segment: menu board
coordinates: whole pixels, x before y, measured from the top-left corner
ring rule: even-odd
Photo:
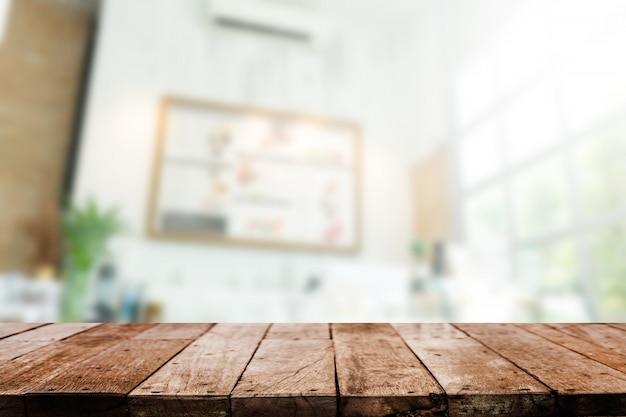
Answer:
[[[165,98],[162,105],[148,220],[148,233],[155,237],[200,240],[215,243],[257,245],[313,250],[355,251],[359,243],[359,178],[360,172],[359,129],[352,123],[254,108],[203,102],[178,98]]]

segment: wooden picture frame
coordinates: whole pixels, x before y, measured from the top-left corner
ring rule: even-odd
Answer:
[[[167,95],[161,101],[147,215],[146,233],[151,238],[215,244],[252,246],[254,247],[342,253],[356,253],[360,247],[361,231],[361,136],[359,127],[354,123],[315,116],[276,111],[259,108],[198,100]],[[306,130],[325,133],[325,137],[320,136],[319,143],[330,143],[328,137],[334,135],[342,140],[342,152],[334,152],[334,163],[320,163],[316,160],[298,159],[304,163],[300,167],[301,177],[316,184],[317,190],[323,178],[335,179],[324,190],[343,202],[341,212],[344,218],[334,221],[348,231],[341,239],[329,240],[330,233],[326,233],[316,242],[309,230],[302,234],[303,238],[286,238],[280,234],[265,238],[254,234],[254,220],[241,221],[233,214],[225,211],[219,215],[196,212],[168,211],[164,202],[172,186],[175,169],[172,164],[177,163],[184,164],[186,159],[171,155],[171,131],[177,119],[182,120],[194,120],[195,125],[210,124],[209,119],[224,120],[228,133],[216,136],[215,132],[222,132],[214,124],[209,137],[211,152],[220,156],[206,160],[206,166],[214,177],[212,181],[224,172],[228,172],[228,181],[233,184],[234,178],[241,180],[242,175],[235,175],[234,169],[241,169],[243,157],[251,159],[250,165],[264,165],[267,172],[277,171],[280,175],[274,176],[285,178],[285,174],[298,178],[297,168],[289,170],[280,164],[293,163],[288,157],[281,160],[271,153],[245,153],[240,142],[256,143],[246,135],[232,134],[233,130],[251,123],[251,120],[273,126],[286,126],[288,131]],[[304,135],[285,135],[272,135],[282,137],[286,144],[284,149],[293,148],[289,143],[314,143],[314,135],[304,141]],[[278,230],[286,229],[291,225],[291,230],[302,229],[295,221],[286,221],[279,223]],[[225,161],[229,159],[221,154],[228,146],[231,152],[238,152],[230,165]],[[300,214],[293,209],[283,208],[278,210],[287,213],[282,217],[297,218]],[[306,213],[316,213],[315,205],[308,206],[298,202],[297,207],[304,208]],[[248,229],[242,226],[233,233],[229,228],[230,224],[247,224]],[[187,163],[202,167],[205,161],[187,159]],[[306,223],[315,223],[316,215],[299,220]],[[266,194],[275,192],[281,187],[266,187]],[[180,204],[176,198],[170,198],[170,204]],[[198,143],[196,128],[193,134],[195,138],[194,145]],[[211,197],[213,206],[217,205],[217,198]],[[253,209],[246,208],[245,213],[254,213]],[[218,154],[216,143],[222,144]],[[246,230],[250,230],[250,236],[245,236]],[[334,174],[331,169],[341,170]],[[338,180],[339,186],[332,187]],[[182,185],[188,182],[179,180]],[[183,122],[176,126],[185,126]],[[224,140],[213,140],[220,137]]]

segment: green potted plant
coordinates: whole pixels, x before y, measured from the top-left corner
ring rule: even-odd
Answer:
[[[82,207],[70,201],[62,215],[62,229],[64,245],[63,270],[63,286],[61,310],[61,321],[68,322],[83,321],[85,295],[88,285],[90,276],[100,260],[106,253],[106,246],[109,239],[112,235],[122,230],[122,223],[116,209],[102,209],[91,197]]]

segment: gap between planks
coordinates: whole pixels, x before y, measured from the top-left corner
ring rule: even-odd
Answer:
[[[26,407],[25,411],[29,417],[56,415],[61,416],[79,416],[83,415],[104,416],[112,416],[125,415],[127,408],[126,395],[138,384],[144,380],[193,340],[209,328],[210,324],[193,324],[179,325],[178,329],[169,328],[167,324],[153,325],[105,325],[82,334],[84,338],[95,340],[95,351],[87,345],[83,360],[61,370],[54,369],[45,376],[40,376],[34,384],[28,385],[22,394]],[[159,339],[154,338],[155,329],[163,336]],[[99,342],[105,342],[105,349],[98,349]],[[121,335],[113,333],[114,328],[120,329]],[[139,352],[137,356],[127,352]],[[71,344],[72,338],[66,341]]]
[[[128,404],[130,415],[143,417],[168,415],[201,416],[223,416],[231,413],[230,395],[252,357],[268,328],[268,324],[217,324],[209,331],[194,341],[131,391],[128,396]]]
[[[334,363],[334,351],[331,339],[329,323],[276,323],[271,325],[260,342],[230,395],[231,412],[233,417],[288,415],[310,416],[327,415],[335,416],[337,406]]]
[[[331,326],[335,350],[340,415],[351,417],[363,416],[380,417],[392,415],[411,416],[415,415],[442,416],[448,413],[445,392],[439,384],[392,327],[385,323],[364,323],[354,324],[336,323]],[[393,383],[390,383],[389,375],[393,376]]]
[[[503,357],[449,324],[397,324],[392,325],[424,365],[443,388],[446,393],[449,416],[473,416],[480,417],[505,415],[521,417],[526,416],[545,416],[553,414],[556,404],[555,397],[549,388]]]

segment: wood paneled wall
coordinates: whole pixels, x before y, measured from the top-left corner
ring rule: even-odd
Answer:
[[[415,223],[414,233],[416,238],[430,243],[438,241],[445,241],[451,239],[452,228],[451,191],[450,158],[448,149],[444,147],[439,150],[424,160],[416,167],[414,175]]]
[[[4,39],[0,43],[0,271],[18,271],[29,272],[41,263],[41,257],[53,256],[54,245],[58,245],[54,221],[61,190],[66,158],[91,22],[91,18],[77,9],[47,0],[12,0]]]

